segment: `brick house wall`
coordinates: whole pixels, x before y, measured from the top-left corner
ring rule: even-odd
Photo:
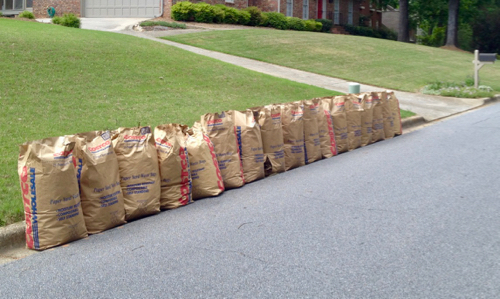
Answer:
[[[238,9],[242,9],[248,7],[247,2],[247,0],[234,0],[234,3],[225,2],[225,0],[178,0],[173,2],[173,4],[183,1],[188,1],[194,3],[203,2],[207,3],[211,5],[222,4],[228,7],[232,7]],[[166,16],[165,13],[164,16]],[[167,1],[169,0],[164,0]]]
[[[292,0],[293,2],[293,17],[297,17],[302,19],[303,15],[303,9],[304,1],[302,0]],[[316,19],[317,15],[317,0],[309,0],[309,19]],[[286,15],[287,9],[287,1],[285,0],[281,0],[280,3],[280,13]],[[324,0],[327,1],[329,0]]]
[[[278,1],[280,0],[249,0],[248,2],[248,6],[254,6],[258,7],[264,12],[277,12],[278,8]]]
[[[163,7],[163,16],[166,17],[171,17],[171,9],[173,4],[175,4],[176,3],[172,0],[164,0]]]
[[[56,16],[62,16],[63,14],[72,13],[79,17],[81,16],[81,0],[33,0],[33,13],[36,18],[44,18],[48,17],[47,10],[50,7],[54,7],[56,11]]]
[[[80,18],[82,11],[82,0],[33,0],[33,12],[37,18],[43,18],[47,17],[47,8],[51,6],[55,8],[57,16],[61,16],[66,13],[73,13]],[[245,8],[249,6],[254,6],[258,7],[264,12],[273,12],[278,11],[278,1],[279,3],[280,13],[286,15],[287,8],[286,3],[287,0],[234,0],[234,3],[228,3],[223,0],[191,0],[192,3],[203,2],[213,5],[220,4],[239,9]],[[303,18],[303,0],[293,0],[293,17]],[[316,19],[318,16],[318,0],[309,0],[309,19]],[[171,17],[171,7],[181,0],[164,0],[163,7],[163,17]],[[349,0],[335,0],[340,2],[340,11],[342,18],[346,20],[340,23],[347,23],[348,5]],[[353,24],[357,26],[360,11],[359,0],[353,0]],[[326,19],[333,19],[334,0],[322,0],[326,2]],[[381,25],[381,13],[379,23]]]
[[[309,19],[316,19],[318,14],[318,5],[317,1],[309,0]]]
[[[286,15],[286,0],[278,0],[280,4],[279,5],[280,9],[279,12],[285,15]]]
[[[368,19],[364,22],[364,26],[370,27],[374,29],[380,29],[382,25],[382,11],[376,9],[371,7],[371,4],[366,0],[361,3],[359,13],[360,11],[360,15],[365,17]]]

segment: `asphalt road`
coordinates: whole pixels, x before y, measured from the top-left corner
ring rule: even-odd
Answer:
[[[0,266],[0,298],[38,297],[56,298],[287,298],[500,298],[500,162],[498,155],[500,144],[500,105],[492,105],[410,133],[253,183],[240,189],[227,191],[221,197],[202,200],[188,206],[134,222],[98,235]]]

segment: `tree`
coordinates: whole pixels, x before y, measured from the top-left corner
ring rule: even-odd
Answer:
[[[458,22],[459,12],[460,0],[449,0],[448,20],[447,33],[446,46],[450,46],[457,47],[458,41],[457,35],[458,33]]]
[[[387,9],[388,6],[396,7],[398,3],[398,0],[370,0],[371,5],[377,9],[383,9],[383,10]]]
[[[410,24],[410,28],[415,29],[418,27],[422,29],[422,28],[426,28],[429,30],[426,34],[431,34],[433,29],[436,27],[445,27],[446,25],[448,14],[448,0],[435,0],[431,1],[421,0],[412,0],[409,4]]]
[[[500,53],[500,34],[497,33],[500,32],[500,6],[491,5],[483,8],[480,11],[477,18],[474,21],[472,25],[473,33],[473,47],[483,52],[489,52]]]
[[[399,14],[400,12],[399,19],[398,41],[403,42],[409,42],[409,21],[408,4],[409,0],[399,0]]]

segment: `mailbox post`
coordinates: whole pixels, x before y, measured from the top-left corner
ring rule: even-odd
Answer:
[[[474,87],[478,89],[479,79],[479,70],[486,64],[492,64],[495,62],[496,58],[496,53],[482,53],[480,54],[478,50],[474,50],[474,60],[472,61],[474,65]]]

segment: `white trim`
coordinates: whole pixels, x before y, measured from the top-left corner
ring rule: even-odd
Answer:
[[[164,0],[160,0],[160,12],[158,16],[154,16],[156,17],[160,17],[163,16],[164,12]],[[248,6],[248,0],[247,1],[247,8]]]
[[[24,11],[28,11],[32,12],[33,10],[33,4],[31,7],[27,7],[26,4],[26,0],[21,0],[22,2],[22,8],[18,9],[15,8],[15,2],[16,0],[3,0],[3,4],[4,5],[0,6],[0,12],[5,15],[17,15]],[[12,9],[7,10],[5,9],[6,3],[8,1],[10,1],[12,4]]]
[[[326,17],[327,7],[327,1],[329,0],[323,0],[322,5],[322,19],[326,19],[327,15]]]
[[[310,6],[309,0],[303,0],[303,10],[302,19],[306,19],[305,20],[309,19],[309,4]]]
[[[347,23],[350,25],[354,25],[353,24],[354,7],[353,0],[349,0],[348,3],[348,19]]]
[[[333,21],[334,25],[339,25],[340,21],[340,0],[333,0],[334,2],[334,14]]]

